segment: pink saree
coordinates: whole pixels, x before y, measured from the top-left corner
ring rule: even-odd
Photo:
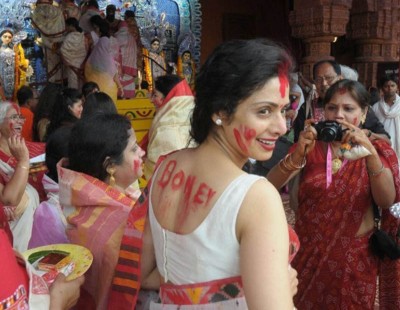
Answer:
[[[60,191],[59,193],[60,203],[67,218],[68,225],[66,230],[67,236],[72,243],[81,245],[87,248],[92,252],[94,259],[92,266],[85,276],[85,282],[84,287],[94,299],[96,304],[96,309],[106,309],[108,294],[111,284],[113,274],[118,258],[118,253],[125,226],[130,210],[134,207],[135,201],[121,192],[113,188],[101,181],[88,175],[70,170],[62,166],[65,161],[61,160],[57,167],[58,169]]]

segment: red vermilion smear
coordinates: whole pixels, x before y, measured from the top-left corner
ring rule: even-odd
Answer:
[[[289,84],[288,78],[284,72],[280,72],[279,74],[280,90],[281,97],[284,98],[286,93],[286,89],[288,88]]]
[[[137,174],[138,174],[140,167],[140,162],[139,160],[135,160],[133,161],[134,173]]]
[[[239,131],[240,130],[234,129],[234,135],[238,145],[242,150],[242,151],[247,153],[248,149],[247,151],[247,146],[243,143],[241,135]]]
[[[180,171],[176,173],[173,177],[171,186],[172,188],[172,190],[176,190],[180,188],[184,182],[185,178],[185,175],[183,171],[181,169]]]
[[[338,89],[338,93],[342,95],[346,93],[347,91],[348,90],[344,87],[342,87]]]
[[[172,175],[173,172],[176,166],[176,161],[174,160],[172,160],[168,162],[164,170],[160,180],[157,182],[160,187],[165,188],[168,184]]]
[[[281,64],[278,69],[278,76],[280,84],[280,93],[282,98],[284,98],[286,93],[286,89],[289,87],[288,72],[289,66],[292,65],[288,62],[285,62]]]
[[[244,132],[244,136],[247,141],[248,141],[252,139],[256,136],[256,131],[253,129],[245,127]]]
[[[167,186],[171,188],[172,191],[183,191],[183,205],[178,217],[175,227],[175,230],[179,232],[185,222],[191,211],[195,212],[198,208],[207,206],[216,193],[209,185],[203,182],[198,185],[196,176],[190,175],[186,176],[183,170],[176,171],[177,162],[175,160],[171,160],[166,165],[160,178],[157,183],[162,189],[163,192]],[[163,201],[162,216],[165,216],[168,209],[172,206],[171,201],[167,198],[163,197]],[[238,132],[240,141],[241,141],[239,130]]]
[[[189,175],[187,178],[184,189],[184,203],[185,207],[188,207],[190,202],[190,198],[192,194],[193,187],[197,177]]]
[[[359,122],[357,117],[356,116],[353,120],[353,125],[358,125]]]
[[[194,204],[202,204],[207,205],[216,192],[209,187],[206,183],[201,183],[199,186],[197,191],[193,199]],[[192,207],[196,208],[195,206]]]

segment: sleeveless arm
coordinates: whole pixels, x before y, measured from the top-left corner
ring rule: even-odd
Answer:
[[[240,267],[247,304],[250,309],[294,309],[291,292],[288,268],[289,243],[288,228],[280,196],[274,187],[267,180],[262,180],[255,183],[249,191],[239,211],[236,228],[240,244]]]

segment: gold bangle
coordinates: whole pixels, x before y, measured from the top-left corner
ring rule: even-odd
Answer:
[[[282,173],[287,174],[293,172],[289,170],[288,169],[288,168],[284,166],[283,161],[283,159],[279,161],[278,166],[279,169]]]
[[[282,161],[281,160],[283,166],[288,172],[292,172],[296,170],[297,170],[294,166],[289,163],[288,158],[291,155],[289,154],[287,155],[286,155]]]
[[[17,165],[17,167],[18,167],[25,170],[29,170],[29,167],[28,167],[21,165]]]
[[[367,166],[367,171],[370,176],[374,177],[380,175],[383,171],[385,167],[384,167],[383,163],[381,163],[382,165],[380,169],[376,171],[371,171]]]
[[[291,157],[291,154],[287,154],[279,163],[279,167],[281,168],[281,171],[286,170],[287,172],[288,173],[304,168],[306,161],[305,157],[300,165],[296,165],[293,161]]]
[[[291,153],[288,157],[288,160],[293,167],[297,169],[301,169],[305,167],[306,163],[306,159],[304,156],[303,159],[300,165],[298,164],[296,165],[293,161],[291,155]]]

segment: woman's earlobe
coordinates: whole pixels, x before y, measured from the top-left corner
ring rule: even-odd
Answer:
[[[212,120],[217,126],[221,126],[225,123],[227,118],[225,113],[221,111],[219,112],[217,112],[212,115]]]

